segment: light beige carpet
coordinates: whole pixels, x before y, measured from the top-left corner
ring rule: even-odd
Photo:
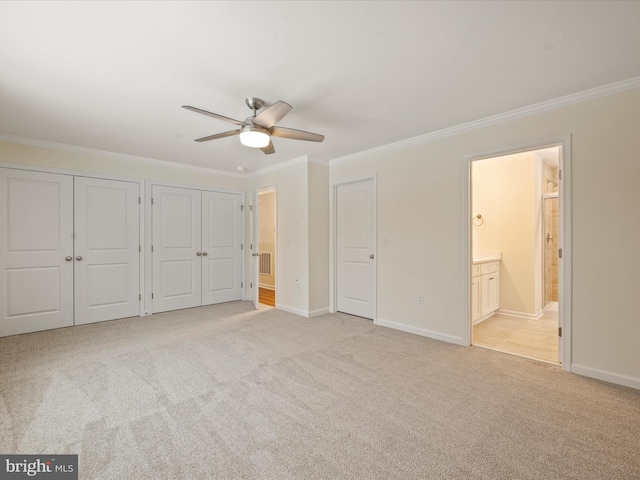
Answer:
[[[371,321],[340,314],[307,319],[266,307],[256,312],[246,301],[0,339],[0,453],[79,453],[81,479],[124,479],[636,479],[640,478],[640,392],[562,372],[558,367],[477,348],[465,348],[372,325]]]

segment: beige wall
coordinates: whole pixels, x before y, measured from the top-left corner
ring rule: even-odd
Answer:
[[[309,163],[309,272],[310,291],[309,296],[309,309],[312,314],[327,312],[329,305],[329,250],[330,246],[329,231],[329,167],[313,163]]]
[[[74,152],[36,146],[24,145],[0,141],[0,162],[5,162],[99,174],[130,177],[172,183],[178,183],[218,188],[228,190],[245,191],[246,180],[243,176],[222,174],[204,169],[188,169],[183,165],[160,161],[138,160],[134,158],[104,156],[96,154]]]
[[[472,227],[474,254],[501,252],[502,258],[500,265],[500,309],[518,314],[537,315],[535,274],[536,250],[536,178],[536,159],[533,151],[472,162],[472,215],[481,214],[484,221],[481,225]]]
[[[305,156],[249,178],[248,185],[248,192],[255,200],[257,190],[275,186],[277,202],[277,246],[276,269],[278,273],[276,286],[277,290],[276,306],[305,316],[309,310],[308,211],[308,162]],[[251,232],[249,226],[246,231]]]
[[[573,257],[572,319],[572,369],[591,375],[609,376],[640,386],[640,320],[636,299],[640,290],[640,218],[638,214],[640,169],[640,136],[636,133],[640,120],[640,89],[629,91],[524,117],[429,141],[362,155],[352,161],[333,164],[330,169],[331,183],[358,176],[378,174],[378,318],[399,323],[408,328],[460,341],[469,327],[466,298],[469,267],[463,261],[467,247],[465,232],[465,196],[468,156],[526,144],[564,135],[571,135],[572,155],[572,253]],[[416,305],[416,293],[425,293],[425,305]],[[389,235],[389,245],[382,246],[382,235]],[[598,228],[593,227],[597,218]]]
[[[311,316],[328,311],[329,301],[329,170],[328,166],[311,163],[305,156],[265,172],[259,173],[249,179],[248,191],[255,195],[256,190],[274,186],[276,190],[277,246],[276,269],[278,273],[276,285],[277,291],[276,301],[277,307],[306,316]]]
[[[259,252],[263,253],[266,252],[271,252],[271,275],[259,274],[259,280],[260,286],[265,286],[275,288],[276,268],[275,269],[276,241],[275,229],[276,223],[276,196],[275,192],[266,192],[259,194],[259,215],[258,219],[259,223],[258,229],[259,233]]]

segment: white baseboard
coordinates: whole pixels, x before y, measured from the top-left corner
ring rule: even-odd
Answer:
[[[474,326],[480,323],[496,314],[498,312],[491,312],[473,321],[473,326]]]
[[[275,292],[275,287],[270,285],[260,283],[259,286],[259,288],[261,288],[269,290],[274,290]]]
[[[309,312],[280,304],[276,303],[276,307],[275,308],[291,313],[307,318],[309,318]]]
[[[533,314],[524,312],[513,311],[507,310],[499,309],[494,313],[503,316],[526,319],[537,320],[543,316],[544,312],[543,310]]]
[[[592,378],[637,389],[640,389],[640,378],[633,377],[616,373],[576,364],[571,364],[571,372],[580,375]]]
[[[378,318],[375,322],[376,325],[382,326],[418,335],[442,341],[459,345],[466,346],[462,338],[423,329],[385,320]]]
[[[311,311],[307,311],[291,307],[276,303],[275,308],[281,310],[301,316],[306,318],[310,318],[315,317],[329,313],[330,311],[328,307],[327,308],[319,309]]]

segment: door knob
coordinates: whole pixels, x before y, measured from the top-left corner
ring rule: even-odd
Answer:
[[[209,254],[206,252],[202,252],[203,257],[204,256],[207,256]]]
[[[203,254],[201,252],[197,252],[196,254],[197,256],[201,256]]]
[[[374,254],[370,254],[369,258],[372,259],[374,259]]]
[[[252,253],[252,256],[260,256],[260,253]]]
[[[79,261],[81,261],[83,257],[81,256],[76,256],[76,260]]]
[[[73,257],[69,256],[68,256],[64,259],[67,261],[72,261],[73,259]]]

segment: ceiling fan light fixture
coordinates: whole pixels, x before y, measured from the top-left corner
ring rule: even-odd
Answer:
[[[265,128],[247,125],[243,126],[239,135],[241,143],[246,146],[254,148],[263,148],[270,144],[270,137]]]
[[[284,101],[278,101],[265,108],[259,114],[258,111],[264,107],[264,101],[256,97],[250,97],[245,100],[247,105],[253,112],[253,116],[246,118],[245,122],[187,105],[182,105],[185,109],[240,126],[238,130],[232,130],[196,139],[195,142],[204,142],[239,135],[242,144],[251,148],[260,148],[265,155],[275,154],[275,149],[270,136],[307,141],[320,142],[324,141],[324,136],[314,133],[274,125],[288,114],[292,107]]]

